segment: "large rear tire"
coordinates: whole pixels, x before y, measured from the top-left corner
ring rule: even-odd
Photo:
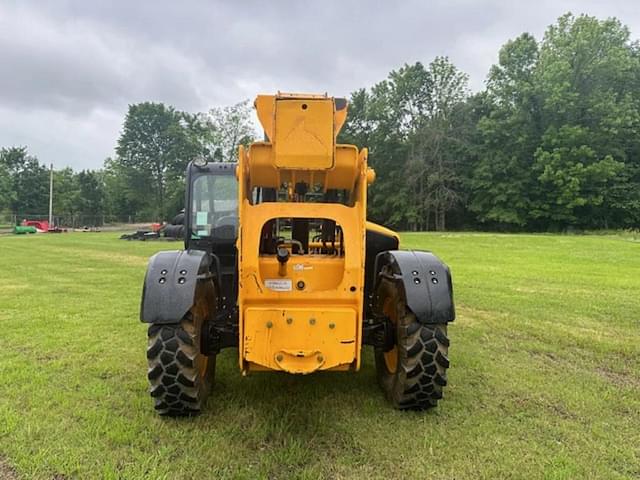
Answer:
[[[378,311],[389,318],[394,326],[396,338],[394,347],[388,352],[378,347],[375,352],[376,367],[378,380],[387,397],[395,408],[403,410],[407,409],[420,410],[435,407],[443,394],[443,388],[447,383],[446,371],[449,366],[448,354],[449,340],[447,336],[447,324],[424,325],[418,322],[413,314],[407,310],[405,302],[395,283],[387,278],[382,278],[377,291],[378,303],[376,307]]]
[[[215,355],[207,356],[202,353],[202,329],[214,300],[211,287],[203,292],[196,292],[196,303],[178,324],[158,325],[150,325],[148,332],[148,342],[147,355],[149,368],[148,377],[150,384],[150,395],[154,400],[156,412],[164,416],[196,416],[204,407],[214,379],[216,359]]]

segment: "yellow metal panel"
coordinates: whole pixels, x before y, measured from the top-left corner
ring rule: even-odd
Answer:
[[[371,230],[385,236],[395,238],[399,241],[399,235],[394,231],[373,222],[367,221],[366,224],[366,229]]]
[[[299,100],[308,101],[317,100],[329,102],[333,105],[333,118],[331,122],[335,139],[342,128],[346,120],[348,109],[348,102],[343,98],[332,98],[325,94],[284,93],[280,92],[276,95],[258,95],[254,103],[257,113],[260,122],[266,135],[270,142],[275,142],[274,134],[276,101]]]
[[[272,142],[274,141],[274,118],[275,96],[271,95],[258,95],[254,103],[259,120],[268,139]]]
[[[356,360],[356,313],[353,309],[343,308],[329,308],[319,305],[315,308],[247,308],[245,314],[243,353],[245,360],[270,369],[281,370],[291,373],[307,374],[315,371],[350,365]]]
[[[358,163],[360,161],[357,148],[352,145],[337,145],[335,151],[335,162],[332,169],[318,171],[278,169],[276,165],[274,148],[272,144],[263,142],[256,142],[251,145],[249,151],[250,161],[250,188],[258,187],[279,188],[282,182],[300,181],[308,183],[315,182],[323,185],[325,189],[354,189],[359,173]]]
[[[270,142],[256,142],[246,151],[240,149],[238,174],[240,223],[237,244],[239,259],[239,293],[238,297],[240,337],[239,362],[242,370],[276,369],[294,373],[308,373],[318,370],[343,370],[359,368],[364,299],[364,275],[366,199],[367,184],[374,176],[367,170],[367,151],[351,145],[335,145],[335,138],[346,118],[346,102],[323,95],[289,94],[259,95],[255,103],[260,121]],[[323,218],[335,220],[343,229],[344,256],[322,258],[315,254],[298,255],[292,253],[283,275],[274,256],[260,255],[259,246],[262,228],[266,221],[276,218]],[[252,206],[250,198],[254,187],[280,188],[286,183],[291,191],[297,182],[304,182],[311,186],[322,185],[326,189],[345,189],[350,191],[350,204],[299,202],[291,195],[288,202],[267,202]],[[296,288],[296,282],[305,281],[305,288]],[[286,280],[282,284],[267,281],[271,280]],[[380,231],[383,227],[371,226]]]
[[[274,256],[265,256],[260,258],[259,268],[261,284],[265,284],[265,280],[272,279],[285,279],[291,281],[292,289],[297,289],[298,282],[304,282],[304,287],[300,293],[304,295],[327,290],[337,289],[342,281],[344,273],[344,259],[339,257],[328,257],[324,255],[300,255],[292,254],[288,262],[284,265],[285,275],[280,275],[278,270],[282,267]]]
[[[347,110],[348,102],[343,98],[338,99],[334,99],[335,107],[334,129],[334,133],[335,137],[337,137],[344,124],[346,120],[347,114]]]
[[[320,100],[296,99],[276,100],[274,148],[275,152],[275,164],[276,168],[307,170],[320,170],[332,168],[334,161],[334,150],[335,142],[333,122],[334,118],[334,104],[332,99]]]

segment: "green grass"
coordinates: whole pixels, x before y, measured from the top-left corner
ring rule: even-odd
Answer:
[[[319,374],[303,377],[274,374],[239,375],[235,350],[224,352],[219,359],[216,386],[205,413],[196,419],[158,419],[147,394],[145,349],[146,327],[137,321],[141,288],[147,257],[161,248],[179,248],[178,244],[120,241],[111,233],[73,233],[0,238],[0,476],[29,478],[418,478],[461,479],[492,478],[559,479],[640,478],[640,244],[633,237],[463,234],[404,234],[403,246],[433,250],[451,266],[454,277],[458,318],[450,327],[450,382],[439,408],[425,413],[392,411],[376,385],[371,351],[366,350],[363,369],[355,374]]]

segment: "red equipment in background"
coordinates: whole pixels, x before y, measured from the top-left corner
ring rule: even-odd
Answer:
[[[28,220],[24,219],[21,223],[22,226],[30,226],[35,227],[38,233],[58,233],[67,232],[67,228],[62,228],[55,226],[51,226],[47,220]]]
[[[23,226],[31,226],[35,227],[39,234],[40,233],[44,233],[49,231],[49,222],[46,220],[26,220],[26,219],[21,222],[22,227]]]

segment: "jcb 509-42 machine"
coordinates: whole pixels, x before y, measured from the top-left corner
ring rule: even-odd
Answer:
[[[347,100],[326,95],[279,94],[257,96],[255,106],[267,140],[239,148],[238,163],[210,163],[203,160],[188,164],[185,225],[185,250],[159,252],[150,259],[142,294],[141,321],[148,323],[148,377],[156,411],[163,415],[192,415],[201,411],[213,382],[217,354],[226,347],[238,348],[238,364],[243,374],[271,369],[293,374],[359,370],[363,345],[373,346],[379,383],[394,407],[401,409],[422,409],[437,405],[447,381],[448,349],[447,324],[455,317],[449,268],[430,252],[399,250],[399,235],[366,220],[367,186],[375,180],[375,173],[367,164],[367,150],[335,142],[347,116]]]

